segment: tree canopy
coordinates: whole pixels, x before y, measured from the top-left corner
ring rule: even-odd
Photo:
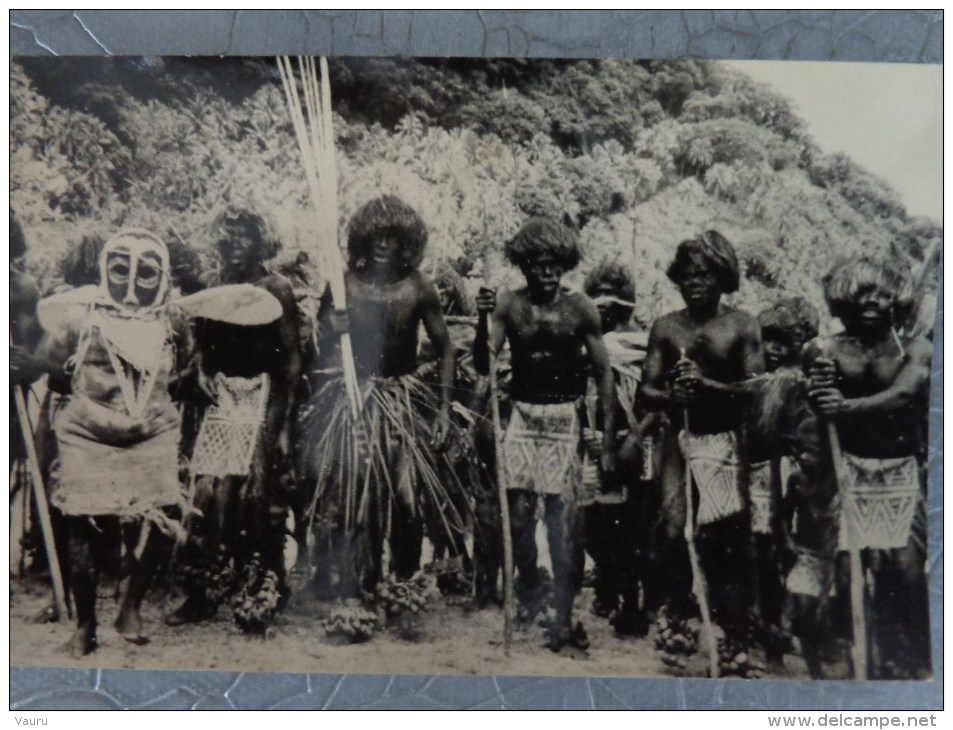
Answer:
[[[386,193],[398,194],[416,208],[430,230],[429,264],[443,258],[471,264],[488,257],[498,278],[516,277],[501,259],[502,244],[529,215],[550,215],[578,229],[585,254],[578,277],[607,257],[622,261],[637,277],[637,316],[645,322],[679,303],[663,272],[678,242],[708,228],[717,228],[736,245],[746,275],[735,302],[755,312],[784,296],[803,294],[822,307],[819,278],[840,257],[889,252],[915,265],[943,233],[938,223],[908,216],[895,190],[842,155],[822,154],[786,101],[742,75],[705,61],[564,60],[343,58],[330,61],[339,174],[340,228],[365,200]],[[47,287],[56,280],[56,263],[70,245],[89,233],[105,234],[122,224],[151,226],[170,240],[206,253],[208,224],[225,203],[249,204],[274,216],[288,258],[312,248],[310,199],[274,62],[266,59],[23,59],[13,64],[11,79],[11,201],[32,245],[28,264]]]

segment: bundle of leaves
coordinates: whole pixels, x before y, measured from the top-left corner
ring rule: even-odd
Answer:
[[[333,608],[329,617],[321,623],[327,637],[336,643],[362,643],[372,638],[379,626],[379,618],[377,613],[358,606],[338,606]]]
[[[273,570],[262,570],[260,555],[256,553],[250,561],[245,565],[240,588],[231,600],[234,622],[246,634],[260,635],[266,638],[273,638],[275,634],[273,623],[281,601],[278,577]]]
[[[746,647],[731,644],[722,640],[719,644],[719,668],[722,676],[735,676],[752,679],[762,677],[765,670],[765,665],[751,655]]]
[[[663,663],[667,666],[680,669],[687,669],[687,658],[697,652],[697,643],[700,630],[687,619],[672,617],[667,608],[664,606],[659,610],[656,622],[655,647]]]
[[[434,588],[432,579],[423,572],[419,572],[410,578],[404,581],[390,578],[376,586],[374,595],[366,597],[376,609],[377,616],[387,623],[388,627],[404,639],[413,639],[418,636],[421,628],[419,614],[427,610]]]

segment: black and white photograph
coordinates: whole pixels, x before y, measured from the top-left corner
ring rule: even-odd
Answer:
[[[930,634],[927,485],[929,389],[942,243],[942,66],[690,60],[336,57],[23,57],[12,58],[10,85],[10,631],[12,666],[334,673],[925,681],[934,671]]]

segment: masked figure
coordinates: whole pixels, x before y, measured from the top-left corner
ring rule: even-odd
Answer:
[[[177,526],[176,509],[185,506],[178,477],[179,414],[169,392],[170,381],[187,362],[192,352],[188,315],[243,317],[262,318],[275,318],[274,308],[265,300],[250,301],[246,293],[235,291],[205,292],[172,302],[168,249],[154,234],[142,229],[124,229],[107,241],[99,258],[100,284],[72,290],[39,303],[39,320],[48,334],[46,350],[52,385],[71,396],[54,423],[61,462],[61,475],[50,501],[66,518],[69,533],[68,566],[78,626],[67,648],[75,656],[83,656],[97,647],[96,590],[99,570],[117,533],[127,544],[129,579],[115,626],[127,641],[146,644],[139,609],[154,568],[160,534],[173,532]]]

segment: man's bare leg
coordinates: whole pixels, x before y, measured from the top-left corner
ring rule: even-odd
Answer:
[[[536,543],[536,518],[537,494],[526,490],[510,490],[507,495],[510,509],[510,529],[512,537],[514,566],[519,577],[516,587],[519,606],[518,620],[527,624],[533,621],[538,613],[544,609],[542,591],[538,565],[538,551]]]
[[[574,600],[581,586],[584,556],[582,551],[580,511],[573,496],[567,498],[556,495],[546,495],[546,522],[548,539],[553,567],[556,619],[547,645],[556,652],[567,643],[582,649],[588,648],[589,641],[580,621],[574,628],[572,624],[572,613]]]
[[[188,542],[183,548],[183,560],[208,561],[214,550],[218,550],[222,538],[221,519],[219,515],[224,509],[220,492],[223,486],[214,478],[207,475],[195,479],[195,494],[192,505],[202,514],[191,516]],[[188,589],[185,601],[176,609],[163,618],[167,626],[175,626],[203,621],[213,616],[217,608],[210,605],[207,600],[204,587],[200,590],[193,586]]]
[[[150,584],[155,566],[155,551],[157,547],[158,538],[150,527],[141,523],[130,532],[127,548],[134,557],[129,578],[123,597],[119,613],[114,625],[116,629],[126,641],[138,645],[146,645],[151,640],[142,633],[141,604]],[[141,530],[146,530],[144,544],[138,544],[143,537]],[[136,551],[141,551],[141,557],[135,558]]]
[[[69,541],[69,556],[72,567],[70,581],[77,618],[77,626],[65,648],[73,658],[81,658],[98,648],[96,635],[97,623],[95,611],[96,603],[96,590],[98,582],[98,568],[93,542],[97,538],[93,533],[93,528],[85,517],[68,517]]]

